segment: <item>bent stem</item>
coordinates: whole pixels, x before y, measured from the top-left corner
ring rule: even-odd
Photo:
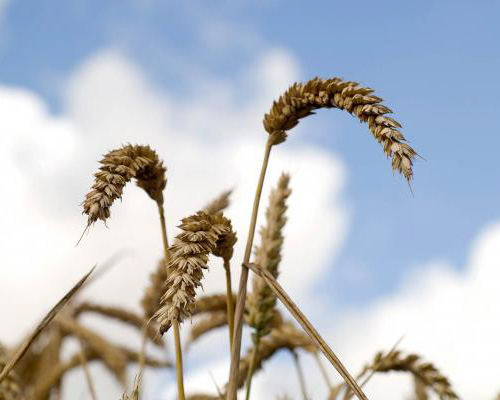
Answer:
[[[229,329],[230,349],[232,350],[233,345],[234,323],[234,306],[232,289],[231,278],[230,261],[225,259],[224,260],[224,267],[226,275],[227,303],[227,312]]]
[[[252,248],[260,199],[272,145],[271,135],[266,142],[265,152],[259,179],[256,190],[251,218],[241,273],[235,313],[233,344],[231,354],[231,363],[229,380],[228,385],[227,400],[236,400],[240,356],[243,324],[243,316],[246,298],[248,275],[248,267],[245,265],[249,262]]]
[[[257,357],[258,349],[260,341],[260,339],[257,335],[254,344],[251,361],[248,372],[246,380],[246,400],[250,400],[251,381],[252,383],[253,374]]]
[[[350,374],[322,337],[307,318],[289,296],[280,284],[276,280],[272,274],[255,264],[251,263],[246,265],[255,273],[264,279],[267,284],[305,331],[315,344],[323,353],[339,373],[352,390],[360,400],[367,400],[366,396],[354,378]]]

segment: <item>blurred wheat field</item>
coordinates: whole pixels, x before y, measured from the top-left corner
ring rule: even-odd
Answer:
[[[36,330],[20,341],[17,348],[0,347],[0,400],[50,400],[59,398],[66,374],[79,367],[84,372],[90,398],[96,399],[94,384],[88,363],[100,362],[123,388],[123,399],[140,399],[144,366],[176,370],[178,399],[221,399],[252,398],[252,380],[277,353],[286,349],[296,370],[300,393],[289,393],[290,398],[310,399],[308,383],[304,377],[301,357],[312,356],[329,392],[329,400],[367,399],[362,387],[377,374],[394,371],[411,374],[414,384],[414,399],[428,399],[432,395],[444,399],[459,399],[448,379],[435,365],[416,354],[402,352],[397,345],[390,350],[377,353],[356,376],[351,374],[307,317],[293,301],[294,295],[279,283],[283,246],[286,236],[283,232],[287,221],[287,200],[293,193],[293,177],[284,172],[273,185],[266,207],[265,224],[258,229],[259,242],[254,246],[258,211],[272,148],[286,141],[289,131],[317,109],[336,108],[347,111],[366,125],[391,161],[391,167],[411,183],[416,151],[406,143],[398,122],[387,115],[392,112],[371,89],[339,78],[326,79],[314,78],[304,83],[295,83],[275,101],[263,121],[266,137],[263,161],[250,217],[248,234],[235,232],[227,211],[232,191],[227,189],[214,199],[206,199],[207,205],[182,219],[178,225],[179,231],[171,241],[165,225],[169,212],[163,193],[167,188],[167,169],[157,152],[147,145],[128,144],[109,151],[102,159],[93,184],[82,205],[87,218],[86,233],[98,221],[105,223],[110,218],[113,203],[122,197],[124,187],[133,180],[157,206],[163,249],[158,249],[158,264],[151,274],[149,284],[143,291],[141,314],[118,306],[81,301],[75,294],[99,278],[99,270],[81,280],[61,301]],[[219,349],[232,359],[226,386],[217,387],[218,394],[191,394],[184,382],[183,352],[190,351],[192,344],[216,329],[228,336],[229,348]],[[141,333],[142,344],[139,348],[125,347],[87,327],[82,319],[85,314],[94,314],[120,323]],[[199,295],[205,274],[210,273],[210,260],[213,256],[222,259],[226,282],[226,292],[213,295]],[[165,349],[164,335],[174,335],[175,359],[157,358],[147,353],[147,345]],[[72,338],[79,344],[78,350],[68,359],[63,360],[61,354],[64,342]],[[234,244],[245,238],[244,260],[233,260]],[[196,316],[183,349],[180,325]],[[131,388],[125,376],[130,365],[138,370]],[[250,333],[251,348],[242,349],[243,326]],[[232,272],[241,268],[239,288],[231,286]],[[329,371],[333,367],[340,375],[338,383],[330,382]],[[278,300],[287,308],[287,315],[277,309]],[[324,356],[330,364],[325,365],[319,356]]]

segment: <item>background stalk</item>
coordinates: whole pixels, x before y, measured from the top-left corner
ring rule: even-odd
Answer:
[[[251,253],[255,231],[258,209],[264,181],[272,145],[271,135],[266,142],[265,152],[259,179],[256,190],[246,246],[241,273],[235,313],[235,319],[233,343],[231,354],[231,363],[229,380],[228,385],[227,400],[236,400],[241,345],[243,322],[243,316],[246,298],[248,275],[248,268],[246,265],[249,261]]]
[[[227,302],[227,311],[229,330],[230,346],[231,351],[233,347],[234,323],[234,306],[232,289],[231,278],[230,261],[225,259],[224,262],[224,267],[226,275]]]
[[[254,343],[253,353],[252,351],[252,357],[246,381],[246,400],[250,400],[250,396],[251,384],[256,361],[260,339],[257,335],[255,342]]]
[[[308,400],[306,386],[303,371],[300,364],[298,353],[294,350],[291,351],[293,357],[295,366],[297,371],[299,382],[300,387],[301,389],[303,400]]]
[[[176,357],[176,364],[177,378],[178,394],[179,400],[185,400],[184,388],[183,377],[183,368],[182,353],[180,339],[180,334],[179,323],[176,319],[173,324],[174,330],[174,334]]]

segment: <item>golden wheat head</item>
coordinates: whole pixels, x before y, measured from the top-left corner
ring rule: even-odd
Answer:
[[[196,214],[182,220],[182,224],[179,226],[182,231],[175,239],[174,243],[170,248],[171,259],[167,267],[167,275],[166,290],[161,299],[161,306],[155,315],[160,326],[160,330],[162,334],[168,330],[174,320],[181,322],[191,316],[194,305],[196,288],[200,287],[203,276],[203,270],[208,268],[207,264],[209,254],[215,249],[217,241],[220,235],[226,232],[226,227],[214,223],[213,217],[201,211]]]
[[[132,178],[136,179],[137,185],[145,190],[149,196],[159,204],[163,204],[163,190],[166,185],[166,169],[154,150],[147,146],[129,144],[107,153],[100,162],[101,166],[95,175],[95,179],[91,191],[87,194],[83,203],[83,213],[88,215],[88,226],[100,219],[105,222],[110,216],[110,208],[114,201],[121,197],[125,186]]]
[[[378,142],[382,144],[385,154],[392,158],[392,168],[402,174],[409,182],[413,176],[412,165],[416,153],[414,149],[404,142],[405,138],[402,133],[397,129],[402,127],[397,121],[385,115],[392,112],[389,108],[381,104],[382,99],[372,94],[374,90],[361,86],[355,82],[345,81],[339,78],[323,79],[315,78],[305,83],[294,83],[273,105],[269,113],[265,115],[263,122],[265,129],[270,135],[272,144],[277,144],[286,140],[287,132],[298,124],[300,119],[314,114],[314,110],[322,108],[336,108],[347,111],[363,122],[367,122],[370,130]]]

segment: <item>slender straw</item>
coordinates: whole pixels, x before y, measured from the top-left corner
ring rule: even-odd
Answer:
[[[260,338],[257,336],[254,343],[254,348],[253,348],[251,361],[247,375],[246,382],[246,400],[249,400],[250,398],[251,384],[256,361],[258,352],[258,348],[260,343]]]
[[[272,142],[269,138],[266,144],[264,156],[259,179],[256,190],[251,218],[242,268],[241,273],[235,313],[235,319],[233,345],[231,355],[231,363],[229,380],[228,385],[227,400],[236,400],[240,356],[243,324],[243,316],[245,305],[248,275],[248,267],[245,265],[249,262],[252,248],[255,231],[257,217],[260,199],[272,145]]]
[[[302,368],[300,364],[298,353],[294,350],[291,351],[293,357],[297,372],[299,380],[300,387],[301,389],[303,400],[308,400],[308,399],[305,380]]]
[[[175,351],[176,353],[176,364],[177,378],[178,394],[179,400],[185,400],[184,386],[183,379],[183,365],[181,343],[180,338],[180,334],[179,323],[176,319],[173,324],[174,328]],[[157,201],[162,231],[162,235],[164,251],[166,263],[170,260],[170,256],[167,235],[165,218],[164,214],[163,203],[159,201]]]
[[[227,313],[228,319],[229,329],[230,349],[232,350],[233,345],[234,323],[234,306],[232,289],[231,278],[230,261],[225,259],[224,260],[224,268],[226,273],[227,305]]]
[[[80,360],[87,384],[91,398],[93,400],[97,400],[97,395],[96,397],[95,389],[93,383],[88,366],[87,360],[84,351],[83,343],[82,338],[78,335],[79,346],[79,350],[78,352]]]
[[[316,361],[324,379],[330,391],[331,390],[333,389],[333,386],[327,372],[323,363],[322,363],[318,353],[316,351],[314,354],[314,357]]]
[[[345,367],[325,341],[307,318],[292,300],[281,286],[272,275],[268,271],[263,269],[258,265],[249,263],[247,267],[251,269],[255,273],[263,278],[268,285],[293,316],[300,324],[304,330],[336,369],[359,399],[363,400],[367,400],[367,398],[360,387],[355,380],[349,373]]]
[[[178,388],[178,394],[179,400],[185,400],[184,386],[183,379],[183,366],[182,353],[180,339],[180,334],[179,323],[178,319],[173,321],[175,343],[176,359],[177,382]]]

